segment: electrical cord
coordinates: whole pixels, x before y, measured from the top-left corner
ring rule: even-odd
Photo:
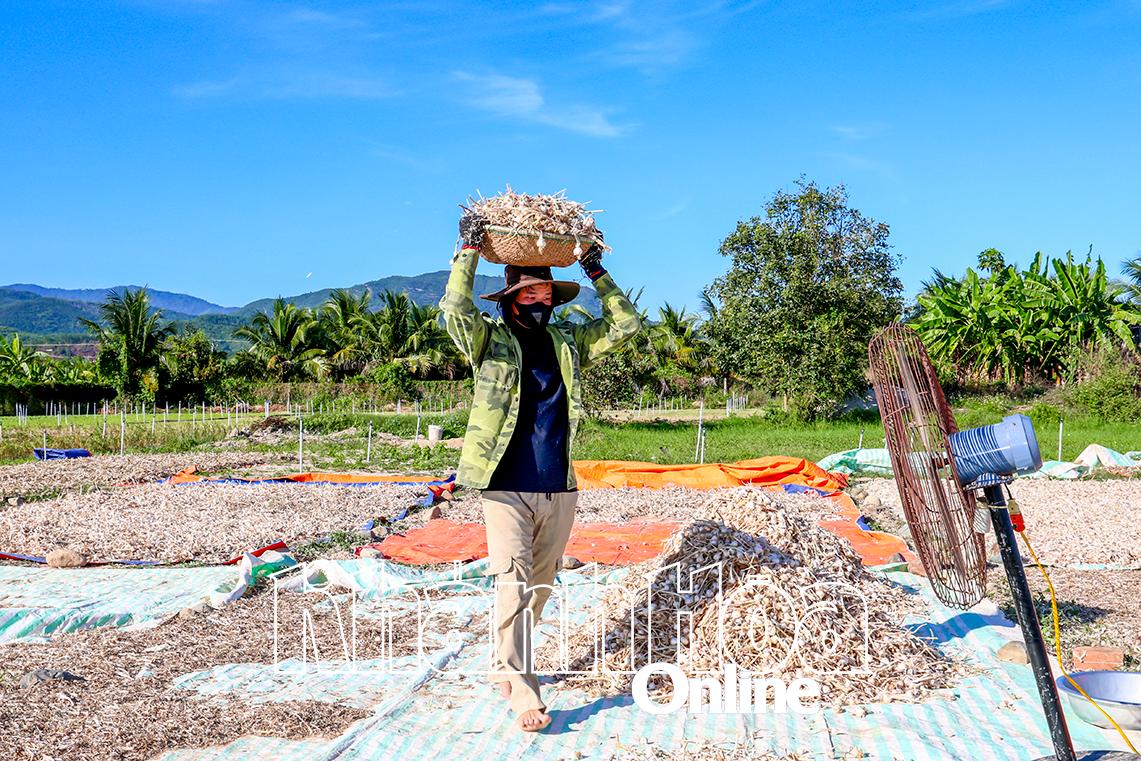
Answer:
[[[1124,730],[1116,722],[1070,675],[1065,669],[1062,662],[1061,642],[1059,616],[1055,590],[1046,570],[1038,558],[1024,529],[1019,534],[1035,564],[1044,577],[1050,593],[1056,657],[1059,668],[1069,683],[1099,711],[1103,714],[1118,732],[1126,744],[1133,753],[1139,752],[1130,741]]]

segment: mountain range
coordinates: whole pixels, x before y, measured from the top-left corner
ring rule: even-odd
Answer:
[[[78,353],[90,354],[92,336],[82,328],[81,319],[99,320],[99,306],[110,293],[139,286],[116,286],[108,288],[73,289],[54,288],[33,284],[13,284],[0,287],[0,336],[19,334],[25,342],[33,344],[88,344],[87,349]],[[235,348],[231,337],[234,329],[245,323],[259,311],[271,311],[274,298],[259,299],[240,307],[225,307],[188,294],[148,289],[152,304],[179,329],[201,329],[223,348]],[[418,305],[437,304],[443,295],[449,272],[443,270],[412,276],[394,275],[347,287],[353,294],[372,291],[374,308],[379,306],[379,294],[385,291],[404,292]],[[326,300],[333,289],[321,289],[284,298],[299,306],[316,308]],[[499,277],[477,275],[475,285],[476,295],[500,290],[503,282]],[[575,302],[598,314],[600,310],[597,294],[585,285]],[[494,311],[494,302],[480,301],[486,311]]]

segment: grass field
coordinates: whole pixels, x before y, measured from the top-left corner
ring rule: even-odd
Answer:
[[[766,455],[786,455],[818,460],[831,453],[856,448],[862,437],[864,447],[883,447],[883,430],[875,413],[860,413],[859,419],[808,424],[790,422],[751,409],[728,417],[720,409],[713,419],[705,419],[706,461],[733,461]],[[581,459],[621,459],[668,463],[694,462],[697,440],[696,410],[680,410],[649,419],[619,413],[607,420],[585,420],[581,426],[574,456]],[[126,452],[174,452],[237,446],[296,453],[297,441],[293,434],[283,434],[275,444],[255,443],[232,435],[264,418],[262,411],[237,416],[216,413],[204,422],[138,415],[126,417],[124,441]],[[327,413],[305,416],[307,467],[356,468],[365,466],[368,428],[410,439],[416,435],[416,415]],[[49,448],[84,447],[95,453],[118,453],[120,445],[120,418],[108,417],[105,433],[101,416],[81,416],[62,421],[55,417],[30,418],[23,426],[14,418],[0,418],[0,464],[31,460],[31,448],[43,446],[45,433]],[[1062,459],[1071,460],[1090,443],[1099,443],[1119,451],[1141,450],[1141,424],[1105,422],[1070,412],[1065,419]],[[398,446],[374,440],[370,468],[436,469],[453,466],[458,458],[457,450]],[[996,422],[1017,408],[1003,400],[983,399],[955,408],[960,428]],[[1044,459],[1057,458],[1059,409],[1037,404],[1024,410],[1034,421]],[[426,436],[428,424],[443,425],[445,438],[461,436],[466,423],[466,411],[422,415],[420,435]]]

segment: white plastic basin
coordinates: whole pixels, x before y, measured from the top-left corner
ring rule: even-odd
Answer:
[[[1141,730],[1141,673],[1116,671],[1095,670],[1073,673],[1072,678],[1124,729]],[[1060,692],[1065,695],[1073,712],[1086,722],[1101,727],[1112,728],[1111,723],[1062,676],[1057,679],[1057,685]]]

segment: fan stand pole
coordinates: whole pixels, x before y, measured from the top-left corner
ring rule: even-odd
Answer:
[[[1046,647],[1018,548],[1001,485],[984,487],[984,495],[991,508],[990,512],[993,526],[1024,638],[1027,653],[1040,697],[1055,751],[1054,758],[1060,761],[1074,761],[1075,754],[1049,663]]]

